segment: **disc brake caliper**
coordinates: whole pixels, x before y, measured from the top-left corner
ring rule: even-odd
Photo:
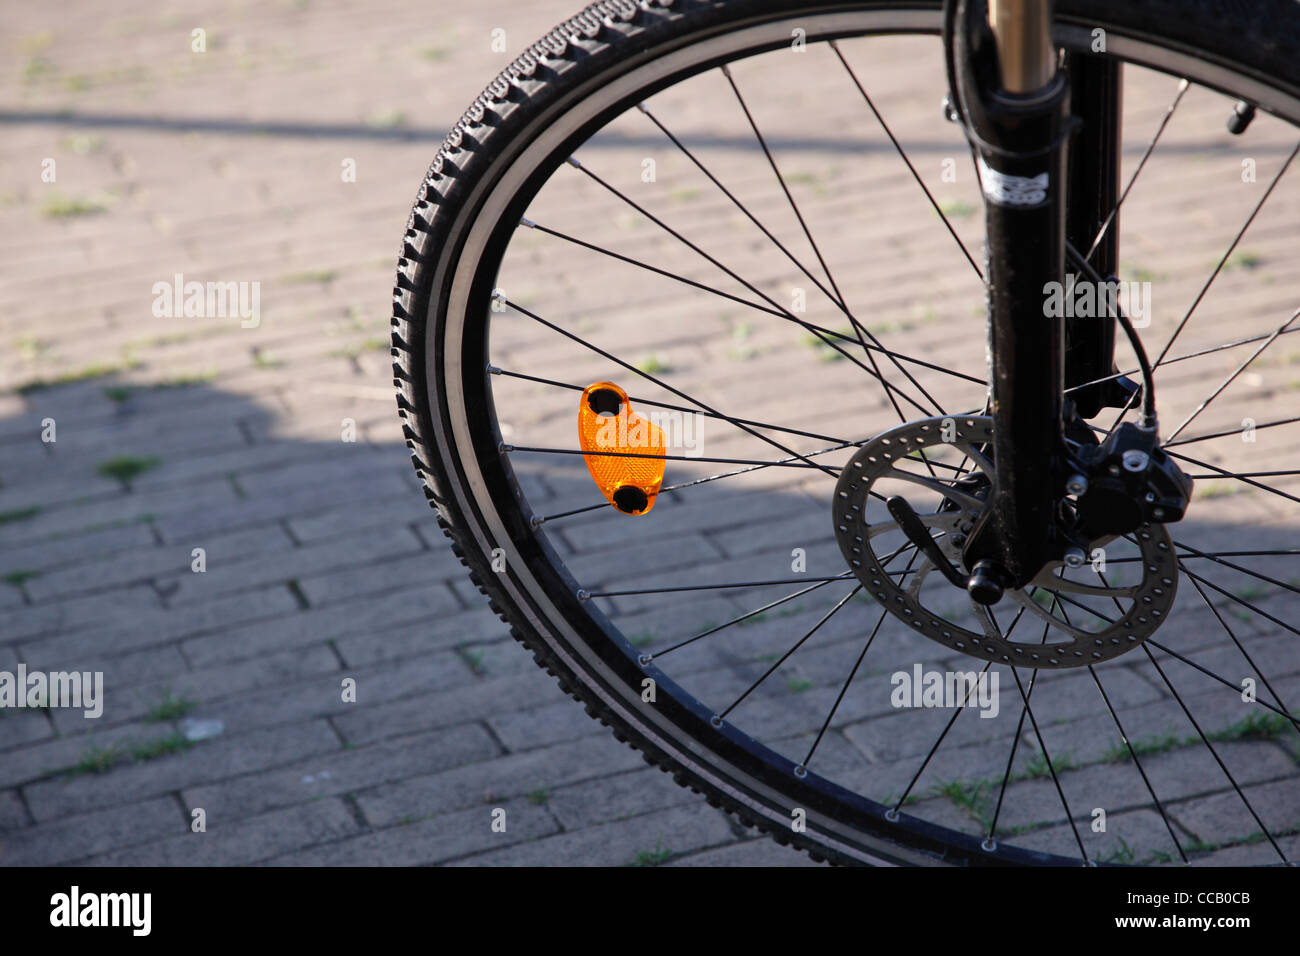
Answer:
[[[1184,516],[1192,491],[1192,481],[1156,443],[1155,433],[1124,421],[1102,444],[1084,448],[1079,456],[1083,473],[1069,478],[1068,489],[1077,494],[1078,533],[1086,540],[1106,535],[1128,534],[1145,522],[1164,523],[1178,522]]]

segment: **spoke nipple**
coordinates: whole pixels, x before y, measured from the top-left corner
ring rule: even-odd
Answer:
[[[581,169],[582,167],[580,162],[575,158],[577,157],[570,156],[567,160],[568,163],[574,167]]]
[[[1065,486],[1067,493],[1078,496],[1082,495],[1087,491],[1088,483],[1087,478],[1081,474],[1073,474],[1068,478]]]
[[[997,841],[991,837],[987,837],[982,841],[981,846],[986,852],[995,852],[997,848]]]
[[[1067,549],[1064,555],[1064,564],[1072,569],[1076,569],[1083,566],[1086,561],[1086,556],[1084,551],[1077,547],[1072,547]]]
[[[542,526],[546,519],[542,516],[534,515],[529,518],[529,524],[531,528],[536,529]]]
[[[643,654],[638,657],[638,664],[643,667],[650,665],[654,661],[653,655],[647,654]]]
[[[893,823],[899,822],[900,816],[896,807],[886,810],[884,815],[886,820]]]
[[[487,364],[486,370],[488,374],[497,375],[501,375],[501,369],[491,364]]]
[[[636,107],[641,111],[648,114],[648,109],[644,103],[645,102],[639,102]]]
[[[807,769],[802,765],[797,765],[793,768],[793,772],[796,777],[802,779],[807,776]]]
[[[514,446],[503,442],[498,445],[499,453],[508,453],[514,451]]]
[[[578,601],[583,602],[590,599],[590,595],[588,591],[584,589],[579,589],[574,593]]]
[[[719,728],[723,725],[723,721],[721,717],[717,715],[713,715],[710,719],[710,724],[715,728]]]
[[[520,225],[531,229],[536,228],[536,223],[529,219],[525,217],[521,217],[520,221]]]

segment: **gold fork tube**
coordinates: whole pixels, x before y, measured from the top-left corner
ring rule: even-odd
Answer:
[[[1051,38],[1052,0],[989,0],[989,25],[995,37],[1003,89],[1012,94],[1030,94],[1042,89],[1051,81],[1056,71],[1057,59]]]

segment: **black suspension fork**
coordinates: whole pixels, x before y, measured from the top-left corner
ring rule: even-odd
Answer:
[[[1000,599],[1005,588],[1024,586],[1064,550],[1054,520],[1066,468],[1063,436],[1064,322],[1044,308],[1047,284],[1064,282],[1068,136],[1076,124],[1070,114],[1068,82],[1050,38],[1052,0],[948,0],[945,10],[945,35],[952,103],[970,138],[986,206],[988,338],[994,474],[987,507],[964,548],[964,560],[971,573],[967,586],[974,600],[990,605]]]
[[[1119,257],[1119,218],[1118,211],[1121,135],[1122,65],[1116,58],[1069,52],[1064,55],[1064,67],[1069,78],[1072,115],[1078,120],[1077,130],[1071,139],[1068,155],[1068,200],[1066,214],[1066,239],[1091,265],[1104,280],[1117,276]],[[1065,386],[1081,418],[1091,418],[1107,407],[1122,407],[1137,387],[1126,378],[1107,378],[1117,373],[1114,363],[1115,321],[1109,317],[1066,317],[1065,322]],[[1079,273],[1077,265],[1067,264],[1066,272]]]

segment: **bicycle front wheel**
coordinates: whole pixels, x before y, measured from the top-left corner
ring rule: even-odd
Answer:
[[[1143,335],[1156,359],[1163,420],[1182,422],[1166,448],[1197,480],[1198,501],[1170,537],[1108,543],[1106,584],[1043,580],[988,618],[924,567],[903,537],[872,539],[888,588],[853,572],[836,541],[833,496],[840,471],[867,441],[894,427],[913,442],[951,418],[977,438],[986,393],[979,189],[962,134],[937,108],[945,86],[938,2],[679,2],[664,6],[605,0],[556,28],[488,86],[443,144],[422,186],[406,232],[394,298],[393,341],[398,402],[415,465],[459,555],[515,634],[588,710],[679,781],[772,835],[834,862],[1034,864],[1294,859],[1300,823],[1295,721],[1285,703],[1299,696],[1296,471],[1287,469],[1297,419],[1261,404],[1261,388],[1286,388],[1287,277],[1269,266],[1287,256],[1300,196],[1287,174],[1300,132],[1300,15],[1294,2],[1262,2],[1231,26],[1215,20],[1212,4],[1058,2],[1057,43],[1128,63],[1124,124],[1138,146],[1125,151],[1127,276],[1159,292]],[[612,383],[667,431],[664,481],[652,508],[619,509],[584,471],[575,425],[579,398],[595,383]],[[1110,635],[1133,619],[1123,604],[1164,593],[1145,567],[1179,580],[1166,620],[1141,644],[1081,667],[993,658],[937,633],[990,634],[1055,647],[1063,634]],[[930,494],[935,533],[952,536],[988,478],[973,437],[876,475]],[[1240,140],[1221,130],[1239,98],[1262,112]],[[967,696],[927,690],[974,678]]]

